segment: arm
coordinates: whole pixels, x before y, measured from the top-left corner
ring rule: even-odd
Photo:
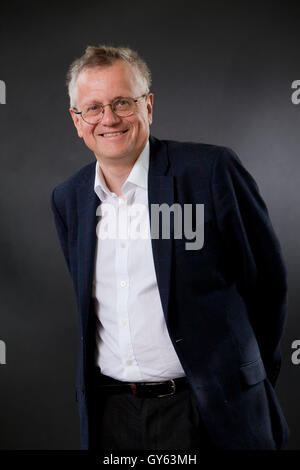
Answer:
[[[52,193],[51,200],[51,206],[54,216],[55,223],[58,236],[64,256],[69,271],[71,274],[70,268],[70,264],[68,250],[68,246],[67,242],[68,236],[67,228],[65,223],[57,208],[55,201],[55,188]]]
[[[279,243],[274,232],[265,203],[261,197],[257,186],[253,178],[242,165],[240,161],[233,151],[223,148],[215,163],[212,181],[212,190],[217,223],[224,245],[226,263],[241,295],[246,303],[250,321],[254,331],[269,380],[274,387],[277,380],[281,363],[281,358],[279,345],[283,330],[286,314],[287,295],[286,272]]]

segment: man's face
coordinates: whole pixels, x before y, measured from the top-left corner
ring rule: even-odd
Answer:
[[[149,97],[140,98],[135,105],[136,112],[132,115],[127,117],[120,117],[114,114],[110,106],[105,106],[102,121],[92,125],[85,122],[80,115],[76,115],[71,108],[70,111],[79,136],[84,139],[85,143],[95,154],[96,158],[102,161],[124,159],[128,162],[134,162],[146,144],[149,137],[149,127],[152,122],[152,115],[153,95],[149,93]],[[121,61],[116,61],[113,65],[109,66],[91,68],[82,71],[79,75],[77,81],[77,98],[76,107],[80,112],[84,105],[99,103],[105,105],[112,102],[117,96],[137,98],[146,93],[145,85],[133,66]]]

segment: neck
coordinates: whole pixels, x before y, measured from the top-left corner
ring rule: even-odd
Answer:
[[[122,196],[122,191],[121,189],[128,176],[129,175],[134,163],[130,165],[126,166],[122,165],[122,166],[111,165],[98,161],[100,166],[107,186],[110,191],[113,192],[119,196]]]
[[[144,146],[140,149],[135,156],[123,156],[120,158],[105,158],[101,155],[95,155],[101,168],[108,189],[116,194],[120,197],[122,196],[122,192],[121,188],[124,183],[129,175],[137,159],[145,147],[147,140]]]
[[[122,158],[117,160],[113,159],[107,159],[97,158],[98,162],[100,166],[107,186],[110,191],[113,192],[119,196],[122,196],[122,192],[121,188],[124,183],[129,175],[139,155],[138,154],[135,158],[130,160],[126,158]]]

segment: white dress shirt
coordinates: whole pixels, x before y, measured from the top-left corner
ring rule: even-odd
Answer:
[[[97,214],[101,215],[98,222],[93,287],[93,299],[98,320],[96,336],[97,347],[96,356],[96,363],[104,374],[121,381],[157,381],[186,376],[169,336],[164,317],[155,272],[149,225],[148,192],[149,141],[136,161],[128,177],[122,186],[122,194],[124,198],[118,196],[107,188],[100,165],[96,163],[94,191],[102,202],[97,209]],[[116,227],[104,209],[105,204],[114,209],[117,222],[117,230],[107,231]],[[132,209],[142,207],[145,209],[135,216]],[[105,239],[105,233],[115,234]],[[108,220],[110,225],[108,230]],[[125,228],[127,223],[127,233]]]

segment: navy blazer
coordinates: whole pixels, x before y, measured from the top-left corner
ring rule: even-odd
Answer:
[[[150,135],[150,157],[148,179],[148,204],[191,204],[195,212],[196,204],[204,204],[204,246],[198,250],[185,250],[185,239],[152,238],[153,255],[159,292],[166,322],[170,337],[197,401],[200,414],[209,437],[218,449],[282,449],[290,436],[288,427],[274,391],[281,361],[279,345],[285,323],[287,290],[285,269],[279,244],[272,227],[265,204],[253,179],[231,149],[212,145],[159,140]],[[76,397],[79,406],[81,441],[81,449],[93,449],[92,419],[93,390],[91,383],[95,353],[95,314],[91,297],[97,224],[96,209],[100,202],[94,191],[95,162],[85,166],[65,182],[59,185],[53,190],[51,203],[61,247],[75,287],[79,317],[79,343]],[[175,231],[171,223],[171,235]]]

